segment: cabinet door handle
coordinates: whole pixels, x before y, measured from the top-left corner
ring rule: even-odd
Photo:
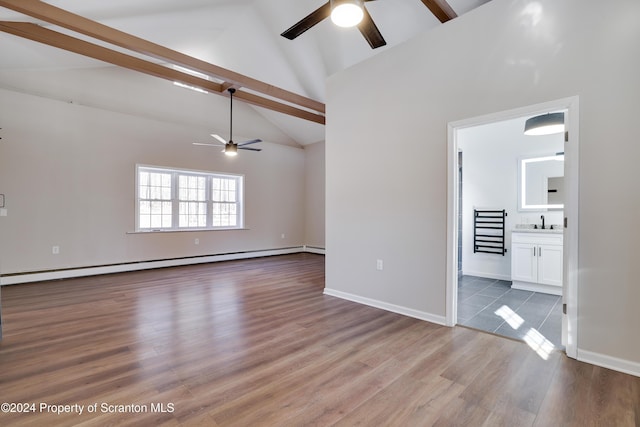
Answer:
[[[533,250],[533,256],[536,257],[536,248],[534,245]]]
[[[541,247],[538,247],[538,256],[541,257]]]

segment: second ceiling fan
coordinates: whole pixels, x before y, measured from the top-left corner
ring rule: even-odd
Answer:
[[[361,16],[361,20],[357,25],[359,30],[373,50],[387,44],[363,3],[375,0],[330,0],[281,34],[285,38],[292,40],[299,36],[314,26],[330,16],[334,19],[334,14],[338,9],[354,11]],[[458,16],[447,2],[446,0],[421,0],[423,4],[427,7],[438,20],[443,23]],[[336,25],[344,26],[335,21]],[[357,24],[345,25],[352,26]]]
[[[202,143],[194,142],[193,145],[197,145],[215,147],[224,147],[223,152],[228,156],[236,156],[238,150],[261,151],[263,150],[259,148],[247,147],[245,146],[261,142],[263,141],[260,139],[254,139],[238,144],[234,142],[232,138],[233,126],[233,95],[237,89],[229,88],[228,91],[230,95],[230,122],[229,139],[228,141],[216,134],[212,134],[210,135],[222,143],[223,144]]]
[[[354,1],[342,2],[338,0],[331,0],[326,3],[282,33],[281,35],[291,41],[325,19],[332,15],[333,9],[345,3],[352,4]],[[371,47],[373,49],[386,45],[386,42],[365,7],[359,6],[362,11],[362,18],[360,22],[357,26],[359,30]],[[368,2],[373,0],[356,0],[356,3]]]

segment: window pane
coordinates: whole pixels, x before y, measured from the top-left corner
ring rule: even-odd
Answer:
[[[139,198],[142,199],[148,199],[150,195],[149,191],[149,187],[145,185],[141,185],[139,189]]]
[[[237,205],[233,203],[213,203],[212,207],[213,213],[213,225],[222,227],[233,226],[237,226],[238,224]]]
[[[167,200],[171,199],[171,187],[162,187],[162,193],[161,197],[163,200]]]
[[[150,215],[151,223],[151,228],[161,228],[161,215],[154,214],[156,215]]]
[[[171,186],[170,179],[171,175],[167,173],[157,173],[143,172],[140,174],[139,187],[139,193],[138,197],[142,199],[170,200],[171,196]],[[168,186],[163,184],[168,180]]]
[[[183,228],[206,227],[207,223],[206,202],[180,202],[179,211],[180,211],[179,220],[179,227]]]
[[[171,202],[149,201],[140,201],[139,210],[139,228],[171,228]]]
[[[181,175],[179,178],[179,200],[202,201],[206,201],[206,181],[205,177],[199,176],[195,176]]]
[[[236,180],[232,179],[214,178],[212,184],[212,200],[215,202],[227,202],[225,201],[236,202]]]
[[[171,218],[172,212],[172,206],[171,202],[163,202],[162,205],[162,227],[165,228],[170,228],[172,224]]]

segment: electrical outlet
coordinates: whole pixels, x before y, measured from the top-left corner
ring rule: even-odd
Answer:
[[[281,239],[285,239],[285,233],[282,233],[281,235]]]
[[[194,240],[194,244],[197,245],[199,245],[199,238],[195,238]]]
[[[383,260],[379,259],[378,259],[376,263],[376,269],[380,271],[383,270]]]
[[[52,254],[55,254],[56,255],[60,253],[60,247],[58,246],[53,246],[52,249]]]

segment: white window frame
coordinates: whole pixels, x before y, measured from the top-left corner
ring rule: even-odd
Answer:
[[[202,171],[136,164],[135,181],[135,232],[188,231],[242,229],[244,228],[244,175]],[[147,199],[141,199],[140,194],[140,176],[141,172],[164,173],[171,175],[171,225],[163,227],[141,227],[140,220],[140,202]],[[180,213],[179,208],[181,200],[179,198],[179,176],[188,176],[205,177],[206,225],[197,227],[179,227],[179,221]],[[213,226],[213,203],[212,178],[230,179],[235,181],[236,187],[236,225],[230,226]]]

